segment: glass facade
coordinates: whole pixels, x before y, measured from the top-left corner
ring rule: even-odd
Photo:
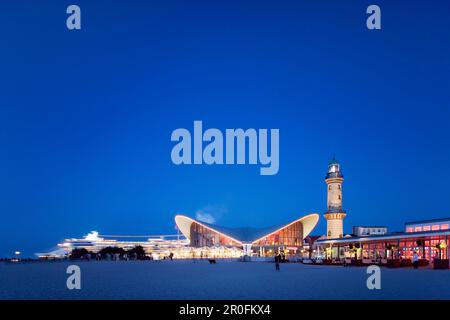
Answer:
[[[241,246],[241,244],[224,235],[221,234],[203,226],[197,223],[192,223],[190,229],[190,235],[191,245],[194,247],[200,247],[221,246]]]
[[[299,221],[294,223],[289,226],[282,229],[258,241],[253,244],[255,246],[295,246],[299,247],[302,245],[303,237],[303,224]]]
[[[412,259],[414,252],[418,252],[419,258],[431,261],[438,256],[442,259],[448,259],[448,255],[447,244],[449,240],[448,236],[442,235],[441,235],[423,237],[423,236],[405,239],[379,240],[368,241],[340,244],[334,244],[330,253],[332,258],[344,257],[351,258],[356,257],[360,259]],[[357,252],[355,254],[355,248],[358,248]],[[339,251],[341,255],[337,255]],[[438,245],[442,248],[440,250]]]

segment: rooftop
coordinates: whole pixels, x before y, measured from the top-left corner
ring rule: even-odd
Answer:
[[[346,238],[337,238],[329,239],[317,240],[318,243],[325,243],[323,244],[332,243],[343,243],[360,242],[364,242],[374,240],[396,240],[404,238],[418,238],[427,236],[444,235],[450,235],[450,230],[439,230],[435,231],[410,232],[393,232],[380,235],[355,236]]]
[[[306,237],[313,229],[316,225],[319,219],[319,215],[314,213],[302,217],[286,224],[263,228],[245,227],[234,228],[218,226],[193,219],[189,217],[181,215],[177,215],[175,218],[176,223],[181,232],[188,238],[190,238],[190,223],[196,223],[202,225],[211,230],[231,238],[242,243],[251,243],[270,235],[297,222],[301,222],[303,225],[303,236]]]
[[[377,225],[373,226],[368,226],[356,225],[358,226],[353,226],[353,228],[387,228],[387,226],[375,226]]]
[[[446,221],[450,221],[450,217],[446,217],[448,218],[439,218],[435,219],[423,220],[415,221],[405,222],[405,225],[416,224],[430,223],[437,222]]]

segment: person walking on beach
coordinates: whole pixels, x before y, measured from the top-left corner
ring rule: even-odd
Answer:
[[[275,256],[275,263],[276,271],[280,271],[280,263],[279,265],[281,258],[281,257],[279,253],[278,252]]]
[[[415,250],[413,256],[412,260],[414,269],[418,269],[419,263],[419,257],[416,251]]]
[[[436,253],[434,257],[434,260],[439,260],[440,258],[439,252],[437,250]]]

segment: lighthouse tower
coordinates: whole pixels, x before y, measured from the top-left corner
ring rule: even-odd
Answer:
[[[333,158],[328,165],[328,171],[325,180],[328,189],[327,194],[327,210],[324,215],[324,216],[327,221],[327,238],[339,238],[343,237],[343,219],[345,218],[346,214],[342,207],[342,184],[344,180],[343,176],[340,170],[340,165],[333,156]]]

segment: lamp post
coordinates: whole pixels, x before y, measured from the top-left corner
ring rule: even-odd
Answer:
[[[14,254],[16,260],[19,261],[20,261],[20,257],[21,253],[20,251],[15,251]]]

